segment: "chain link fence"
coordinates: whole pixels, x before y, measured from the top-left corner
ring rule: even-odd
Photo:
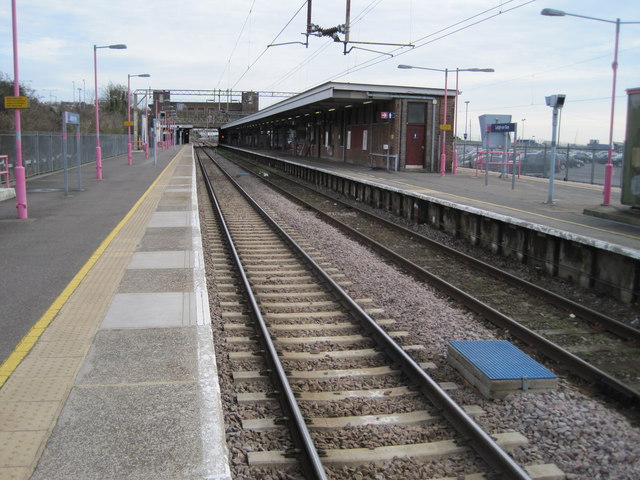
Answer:
[[[584,147],[557,147],[555,174],[555,179],[600,185],[604,185],[605,167],[608,157],[608,149]],[[516,151],[516,157],[520,162],[520,174],[524,175],[549,178],[550,171],[551,147],[546,146],[527,145],[510,149],[510,153]],[[479,154],[482,150],[482,146],[477,144],[470,144],[460,143],[456,145],[458,158],[458,165],[461,167],[476,168],[476,164]],[[612,159],[613,163],[613,175],[612,186],[621,187],[623,154],[614,151]],[[485,161],[489,160],[489,171],[501,171],[501,165],[495,164],[502,162],[502,152],[494,152],[484,154]],[[508,162],[512,161],[513,154],[510,154]],[[480,168],[484,171],[485,166],[481,164]],[[511,172],[511,165],[507,171]]]
[[[60,132],[23,132],[21,136],[23,164],[27,178],[64,169],[63,154],[63,139]],[[69,167],[75,166],[77,162],[77,150],[80,149],[81,164],[95,162],[96,134],[80,134],[79,148],[75,132],[69,132],[66,140],[67,154],[67,163]],[[109,158],[127,153],[128,135],[101,134],[100,139],[102,158]],[[0,155],[8,155],[10,176],[11,181],[15,178],[13,170],[16,164],[15,134],[0,134]]]

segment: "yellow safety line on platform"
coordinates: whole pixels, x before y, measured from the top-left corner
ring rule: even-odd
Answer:
[[[613,231],[597,227],[587,225],[546,215],[515,208],[499,204],[479,200],[432,189],[418,187],[415,185],[397,181],[390,181],[390,183],[394,183],[408,187],[411,187],[413,192],[420,193],[435,193],[478,203],[492,206],[530,215],[548,219],[563,223],[574,225],[588,229],[595,230],[628,238],[640,240],[640,236],[631,235]]]
[[[182,153],[178,153],[168,164],[145,192],[118,224],[102,242],[61,293],[52,303],[47,310],[20,341],[14,350],[0,366],[0,388],[1,388],[35,344],[46,328],[56,316],[85,277],[109,245],[146,198],[166,171]]]

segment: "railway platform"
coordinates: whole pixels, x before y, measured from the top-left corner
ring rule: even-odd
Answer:
[[[640,294],[640,213],[620,204],[620,190],[614,187],[610,206],[602,206],[602,186],[586,184],[555,179],[552,199],[549,203],[549,179],[531,177],[501,178],[499,172],[484,173],[468,168],[459,168],[456,175],[408,171],[396,171],[305,156],[294,156],[283,151],[229,147],[236,152],[341,193],[362,202],[417,222],[430,224],[473,245],[526,264],[551,276],[560,277],[583,287],[593,289],[628,303],[636,301]]]
[[[426,173],[420,170],[394,171],[363,165],[358,165],[307,157],[285,155],[273,150],[258,150],[261,154],[278,157],[290,162],[311,166],[318,169],[330,170],[355,179],[382,185],[390,189],[427,196],[446,202],[454,203],[463,208],[483,211],[488,215],[499,215],[513,218],[532,225],[536,224],[551,230],[591,239],[601,243],[619,246],[640,258],[640,213],[629,213],[629,207],[620,204],[620,189],[613,187],[610,206],[602,206],[602,186],[555,179],[553,203],[548,204],[549,179],[527,176],[517,177],[513,185],[511,175],[500,179],[500,172],[490,172],[485,182],[484,172],[469,168],[458,168],[456,175],[447,172],[444,177],[436,173]]]
[[[15,200],[0,201],[0,252],[5,259],[0,275],[0,326],[3,332],[0,366],[0,479],[69,479],[112,478],[230,479],[227,457],[201,247],[194,164],[190,145],[170,149],[158,155],[157,164],[137,151],[132,167],[126,164],[126,155],[104,160],[104,180],[90,180],[95,174],[91,165],[83,167],[84,188],[67,196],[60,192],[61,173],[27,181],[29,220],[15,220]]]

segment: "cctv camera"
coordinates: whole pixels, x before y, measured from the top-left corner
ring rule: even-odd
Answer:
[[[547,96],[545,97],[546,103],[546,105],[551,107],[554,108],[561,108],[563,107],[566,96],[567,95],[561,94],[557,94],[555,95]]]

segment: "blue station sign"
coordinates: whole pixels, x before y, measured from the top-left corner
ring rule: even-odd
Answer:
[[[80,117],[78,113],[68,112],[64,112],[64,122],[67,124],[79,125],[80,121]]]
[[[496,133],[511,132],[515,132],[516,128],[516,124],[514,123],[497,123],[493,124],[489,124],[489,132]]]

